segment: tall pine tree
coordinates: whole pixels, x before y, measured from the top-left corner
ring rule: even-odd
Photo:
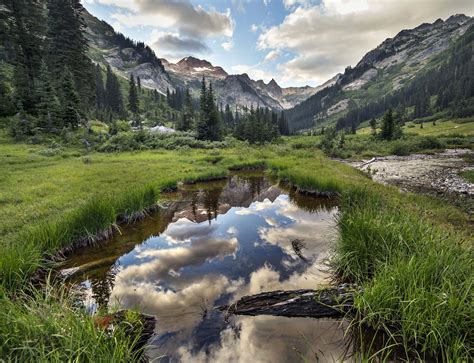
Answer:
[[[88,110],[91,105],[95,104],[94,100],[95,96],[94,87],[94,69],[90,60],[87,55],[88,45],[85,36],[85,26],[81,14],[84,10],[79,0],[47,0],[48,18],[48,33],[47,37],[48,41],[48,64],[51,74],[61,74],[64,67],[68,67],[73,77],[74,82],[79,98],[79,107],[84,111]]]
[[[74,82],[73,76],[70,70],[66,67],[63,72],[62,87],[62,95],[61,99],[62,107],[62,122],[65,127],[71,127],[74,129],[78,127],[80,122],[81,116],[79,105],[79,99]]]
[[[60,103],[51,83],[51,77],[45,62],[43,62],[40,69],[40,72],[36,86],[37,89],[38,101],[36,108],[38,116],[38,127],[45,132],[50,132],[57,131],[61,124],[61,116]]]
[[[106,106],[109,111],[113,113],[117,116],[121,116],[124,114],[124,110],[122,94],[120,88],[119,82],[116,76],[109,65],[107,68],[106,80],[105,99]]]

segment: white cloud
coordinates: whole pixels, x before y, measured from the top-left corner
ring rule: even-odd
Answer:
[[[279,58],[280,54],[280,51],[276,50],[272,50],[265,56],[264,61],[273,61]]]
[[[392,37],[405,28],[413,28],[424,22],[432,22],[440,17],[445,18],[457,13],[465,13],[470,16],[474,11],[471,0],[421,0],[417,1],[407,0],[323,0],[319,5],[311,5],[308,1],[285,0],[283,4],[292,10],[281,24],[263,31],[258,40],[258,49],[282,50],[291,51],[294,55],[293,59],[279,66],[280,73],[284,75],[281,82],[294,81],[312,81],[316,83],[322,83],[338,72],[342,72],[346,66],[356,64],[364,54],[375,47],[388,37]]]
[[[283,0],[283,5],[284,3],[285,8],[291,8],[295,6],[308,6],[311,2],[311,0]]]
[[[234,47],[234,44],[232,40],[231,40],[227,42],[223,42],[221,45],[224,50],[229,51]]]
[[[108,5],[115,5],[129,11],[125,12],[116,13],[112,15],[116,20],[122,22],[125,26],[146,25],[164,28],[173,27],[178,29],[179,33],[194,37],[213,36],[219,35],[232,36],[234,28],[234,23],[229,10],[225,13],[221,13],[216,11],[209,11],[200,6],[194,6],[188,1],[154,0],[96,0],[96,2]]]
[[[252,24],[251,27],[251,31],[253,32],[257,32],[260,28],[258,25],[254,24]]]

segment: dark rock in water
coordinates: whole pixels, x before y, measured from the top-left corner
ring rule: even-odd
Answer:
[[[232,314],[256,316],[259,315],[267,315],[291,317],[308,317],[317,318],[328,317],[337,318],[345,316],[347,312],[351,310],[353,306],[353,299],[354,293],[358,288],[352,285],[345,284],[336,288],[332,288],[320,290],[312,290],[308,289],[288,291],[278,291],[266,292],[250,296],[245,296],[229,306],[221,306],[216,309]]]

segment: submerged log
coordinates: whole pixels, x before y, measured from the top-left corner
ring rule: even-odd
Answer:
[[[345,316],[353,307],[353,302],[354,294],[358,289],[355,285],[345,284],[337,287],[320,290],[314,290],[308,289],[288,291],[272,291],[249,296],[245,296],[229,306],[221,306],[216,309],[232,314],[256,316],[259,315],[267,315],[291,317],[305,317],[320,318],[327,317],[336,318]]]

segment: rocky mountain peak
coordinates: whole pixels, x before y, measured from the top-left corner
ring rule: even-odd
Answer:
[[[187,67],[189,68],[204,67],[211,68],[212,64],[209,62],[205,60],[201,60],[197,58],[190,56],[189,56],[182,59],[178,62],[177,63],[178,66],[183,68]]]

